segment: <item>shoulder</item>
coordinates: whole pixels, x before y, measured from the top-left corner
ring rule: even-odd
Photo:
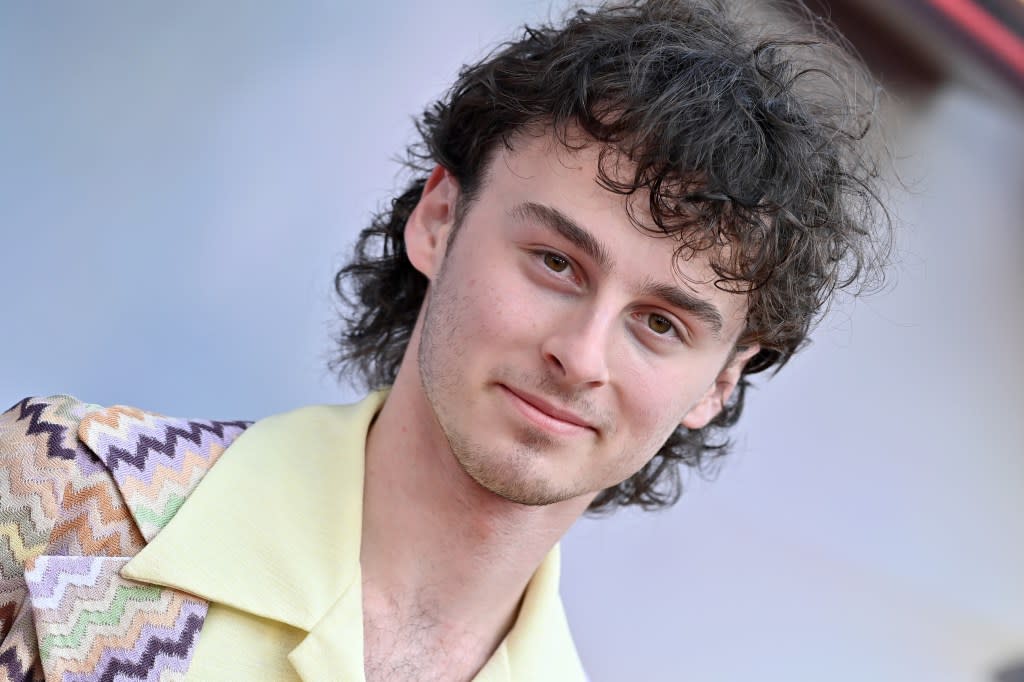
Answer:
[[[77,438],[78,426],[89,413],[101,408],[61,395],[44,398],[25,398],[0,414],[0,658],[7,673],[17,679],[36,679],[42,676],[36,648],[36,633],[24,573],[43,554],[85,555],[134,554],[144,543],[107,473]]]
[[[115,406],[88,412],[78,425],[78,438],[108,471],[147,541],[166,525],[209,470],[237,437],[251,425],[251,421],[198,419],[171,417],[126,406]]]
[[[41,553],[76,555],[131,555],[165,525],[224,450],[248,426],[249,422],[174,418],[126,406],[105,407],[81,401],[65,394],[41,398],[25,398],[0,415],[0,514],[14,520],[16,527],[7,529],[20,535],[24,543],[14,558],[22,562]]]
[[[36,601],[26,581],[26,569],[37,581],[68,562],[70,557],[110,557],[113,562],[135,555],[169,520],[229,444],[248,426],[248,422],[178,419],[124,406],[107,407],[86,403],[65,394],[43,398],[25,398],[0,414],[0,678],[39,679],[43,677],[34,621]]]
[[[46,398],[27,398],[18,402],[0,415],[0,518],[9,519],[4,528],[9,550],[0,559],[3,565],[0,569],[11,569],[13,564],[23,564],[46,550],[53,530],[59,519],[69,485],[78,480],[87,479],[100,468],[78,439],[77,431],[82,419],[90,412],[101,408],[80,401],[70,396],[60,395]]]
[[[100,406],[88,404],[67,395],[57,395],[44,398],[25,398],[14,405],[0,415],[0,460],[5,462],[15,459],[22,459],[18,455],[31,453],[38,456],[29,457],[25,463],[46,469],[64,462],[73,461],[80,446],[77,435],[78,425],[88,413],[101,409]]]
[[[173,466],[196,454],[205,459],[214,458],[253,422],[169,417],[158,413],[121,405],[106,407],[81,401],[67,394],[41,398],[25,398],[0,414],[0,463],[17,462],[40,470],[73,468],[73,463],[86,470],[101,466],[113,474],[132,469],[141,472],[151,465]]]

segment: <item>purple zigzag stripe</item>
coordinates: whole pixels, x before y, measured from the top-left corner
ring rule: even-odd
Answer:
[[[88,678],[102,682],[113,682],[121,675],[136,679],[148,679],[148,674],[154,667],[156,660],[161,654],[187,660],[191,657],[192,649],[192,644],[204,621],[203,616],[193,613],[188,616],[180,635],[176,640],[172,638],[158,638],[150,639],[147,643],[145,651],[137,664],[131,661],[114,658],[103,668],[100,676]]]
[[[76,432],[77,452],[76,464],[80,469],[83,476],[92,476],[98,472],[105,472],[106,469],[99,457],[77,439],[77,434]]]
[[[207,607],[199,604],[185,603],[175,625],[171,627],[157,626],[148,624],[143,627],[136,641],[138,643],[147,642],[147,655],[153,642],[170,642],[168,636],[191,627],[191,619],[198,617],[201,627]],[[193,648],[187,644],[183,653],[177,649],[156,652],[151,663],[142,675],[132,675],[138,679],[159,679],[162,672],[168,669],[183,673],[187,672]],[[132,652],[117,647],[110,647],[104,651],[94,670],[78,675],[64,675],[63,682],[91,682],[96,679],[96,671],[106,671],[117,665],[125,666],[127,658]]]
[[[118,469],[121,461],[141,472],[145,472],[150,452],[160,453],[173,462],[178,446],[178,440],[184,440],[201,447],[204,432],[212,434],[222,441],[226,439],[225,430],[236,428],[242,431],[253,422],[241,421],[180,421],[185,427],[175,426],[173,421],[166,426],[163,440],[147,434],[141,435],[135,443],[134,453],[116,445],[111,444],[106,450],[104,458],[108,466],[120,480]]]
[[[31,670],[26,670],[21,660],[13,648],[10,648],[0,653],[0,672],[6,671],[7,675],[4,679],[13,682],[28,682],[33,679],[30,677]]]
[[[47,457],[69,460],[75,460],[76,450],[64,447],[61,442],[67,431],[66,427],[42,420],[41,415],[50,404],[43,402],[32,403],[32,398],[26,398],[10,408],[8,412],[19,409],[18,422],[28,418],[29,422],[26,431],[26,435],[47,434]]]
[[[93,557],[84,556],[82,557],[60,557],[60,561],[46,561],[44,570],[42,575],[36,578],[31,574],[26,576],[27,582],[31,580],[31,588],[35,598],[49,598],[59,582],[59,577],[66,574],[83,575],[89,575],[95,562]]]

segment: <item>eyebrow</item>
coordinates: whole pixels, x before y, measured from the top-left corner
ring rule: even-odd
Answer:
[[[511,214],[520,220],[531,219],[537,220],[553,230],[585,253],[603,270],[611,270],[612,260],[604,246],[587,231],[566,215],[552,207],[530,202],[526,202],[517,205],[512,209]]]
[[[611,269],[613,261],[605,247],[589,232],[569,217],[552,207],[532,202],[525,202],[515,206],[510,212],[512,216],[520,220],[537,220],[557,233],[585,253],[603,270],[607,271]],[[714,337],[719,338],[724,325],[724,320],[718,308],[711,303],[674,286],[647,280],[640,289],[641,295],[659,299],[670,306],[690,313],[707,326]]]
[[[716,306],[681,289],[661,283],[647,281],[641,288],[641,294],[663,300],[672,307],[687,311],[705,324],[715,338],[719,339],[724,323],[723,317]]]

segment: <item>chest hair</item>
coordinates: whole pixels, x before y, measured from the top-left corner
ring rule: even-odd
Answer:
[[[396,618],[394,612],[388,616],[364,614],[364,669],[367,682],[461,682],[470,680],[487,659],[474,652],[479,644],[476,637],[448,635],[429,614],[421,610],[410,617]]]

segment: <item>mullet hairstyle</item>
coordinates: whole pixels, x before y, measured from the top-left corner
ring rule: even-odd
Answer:
[[[677,242],[677,259],[708,250],[719,288],[749,295],[749,313],[739,346],[760,343],[761,351],[749,361],[729,403],[709,425],[699,430],[677,429],[654,457],[632,477],[598,494],[587,512],[602,512],[633,504],[648,509],[671,506],[682,494],[681,464],[707,476],[730,445],[725,432],[739,420],[750,374],[781,368],[803,344],[839,289],[858,293],[880,285],[892,238],[891,221],[878,194],[878,150],[866,137],[875,115],[878,90],[843,39],[799,5],[795,18],[804,28],[772,36],[755,35],[761,18],[734,19],[727,3],[716,0],[648,0],[575,10],[562,25],[526,26],[518,40],[505,43],[480,62],[463,68],[454,86],[415,122],[421,139],[409,148],[406,163],[414,179],[360,234],[352,260],[335,275],[335,289],[345,308],[332,369],[354,384],[373,389],[393,384],[426,293],[428,280],[409,263],[402,233],[433,166],[441,165],[453,174],[461,189],[457,218],[475,199],[499,144],[511,149],[517,135],[551,132],[569,150],[596,143],[601,149],[597,181],[608,190],[627,196],[630,216],[636,228]],[[622,167],[630,168],[632,177],[622,179]],[[638,212],[633,199],[645,202]]]

